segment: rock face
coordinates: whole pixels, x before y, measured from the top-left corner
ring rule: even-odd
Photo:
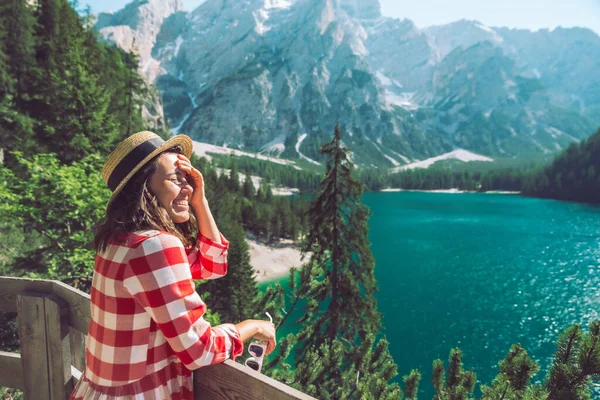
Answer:
[[[162,27],[164,19],[176,12],[183,10],[182,0],[135,0],[121,10],[114,14],[104,13],[99,14],[95,26],[102,38],[115,44],[127,52],[134,52],[139,56],[140,73],[150,83],[154,81],[156,77],[165,73],[161,67],[161,63],[152,57],[152,51],[156,42],[156,38]],[[159,93],[153,88],[148,88],[142,109],[142,116],[151,129],[160,130],[166,127],[162,102]]]
[[[183,12],[180,1],[136,0],[114,15],[100,14],[96,26],[103,37],[130,51],[134,40],[140,59],[140,72],[159,89],[173,131],[185,133],[197,140],[296,157],[306,156],[319,160],[318,146],[329,138],[337,121],[342,125],[344,142],[353,150],[354,161],[359,165],[398,166],[460,148],[487,155],[512,157],[556,151],[592,133],[600,121],[600,37],[586,29],[560,29],[535,32],[488,27],[476,21],[464,21],[420,30],[411,21],[382,17],[378,0],[209,0],[191,12]]]
[[[127,5],[121,10],[114,14],[102,13],[98,16],[96,27],[103,38],[113,42],[126,51],[136,51],[139,56],[141,71],[146,78],[151,82],[161,73],[160,62],[151,58],[152,50],[156,42],[156,38],[161,29],[164,19],[176,12],[183,10],[182,0],[135,0]]]

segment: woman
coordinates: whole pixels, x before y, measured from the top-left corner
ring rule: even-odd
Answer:
[[[106,217],[96,233],[95,246],[97,252],[91,291],[91,320],[86,343],[86,370],[72,394],[71,399],[193,399],[192,369],[233,359],[242,353],[243,342],[253,337],[267,342],[267,354],[273,351],[276,342],[274,325],[267,321],[247,320],[236,325],[224,324],[213,327],[202,318],[207,308],[196,292],[192,279],[214,279],[225,275],[227,270],[226,258],[228,243],[218,230],[205,197],[202,174],[191,165],[192,142],[187,136],[179,135],[165,141],[153,133],[145,131],[133,135],[120,143],[107,160],[102,173],[103,178],[113,192],[106,210]],[[192,236],[196,226],[199,232],[197,240]]]

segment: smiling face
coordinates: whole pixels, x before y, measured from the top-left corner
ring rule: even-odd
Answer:
[[[190,217],[189,212],[189,200],[193,192],[193,188],[186,179],[186,174],[177,168],[176,163],[178,156],[174,153],[164,153],[158,158],[155,171],[150,180],[149,188],[156,197],[160,205],[166,212],[169,217],[176,223],[180,223],[188,221]]]

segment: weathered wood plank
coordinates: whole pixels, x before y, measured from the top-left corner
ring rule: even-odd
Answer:
[[[225,363],[201,368],[194,372],[194,400],[231,400],[235,399],[256,400],[315,400],[314,398],[275,380],[228,359]]]
[[[23,376],[23,372],[20,354],[0,351],[0,387],[4,387],[18,389],[24,389]]]
[[[50,400],[49,390],[48,365],[45,316],[44,305],[44,295],[32,292],[22,292],[17,295],[17,306],[19,330],[19,335],[21,346],[21,356],[23,376],[23,390],[25,399]]]
[[[4,277],[0,277],[0,311],[7,312],[17,312],[17,295],[19,292],[26,291],[42,293],[48,293],[52,292],[52,281],[46,280],[37,280],[24,278]]]
[[[73,389],[71,377],[71,356],[69,335],[69,305],[55,293],[50,293],[44,299],[47,346],[50,395],[53,400],[63,400],[67,399]]]
[[[85,371],[85,335],[79,331],[70,326],[69,335],[71,350],[71,365],[75,367],[78,371]]]
[[[26,291],[41,293],[55,293],[69,304],[70,325],[86,335],[91,317],[90,304],[90,296],[86,293],[58,281],[22,278],[8,277],[0,276],[0,312],[16,312],[16,297],[19,292]]]
[[[55,293],[69,304],[69,324],[76,329],[84,334],[88,333],[89,324],[91,319],[90,300],[90,295],[61,282],[56,281],[52,281],[53,292]]]

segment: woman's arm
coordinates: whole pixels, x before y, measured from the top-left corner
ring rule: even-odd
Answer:
[[[200,280],[215,279],[222,277],[226,275],[228,266],[227,261],[227,250],[230,243],[220,234],[221,244],[219,244],[201,235],[200,235],[195,246],[186,250],[188,261],[190,265],[190,270],[192,275],[192,279]]]
[[[142,306],[155,322],[175,353],[186,367],[192,370],[202,366],[221,362],[229,358],[233,359],[242,353],[243,346],[238,329],[233,324],[223,324],[213,328],[203,317],[207,307],[196,292],[183,244],[175,236],[164,233],[147,239],[136,249],[125,270],[124,285],[137,303]]]
[[[213,241],[218,244],[222,244],[221,236],[215,221],[209,207],[208,202],[205,197],[200,204],[192,204],[196,218],[198,222],[199,234]]]

